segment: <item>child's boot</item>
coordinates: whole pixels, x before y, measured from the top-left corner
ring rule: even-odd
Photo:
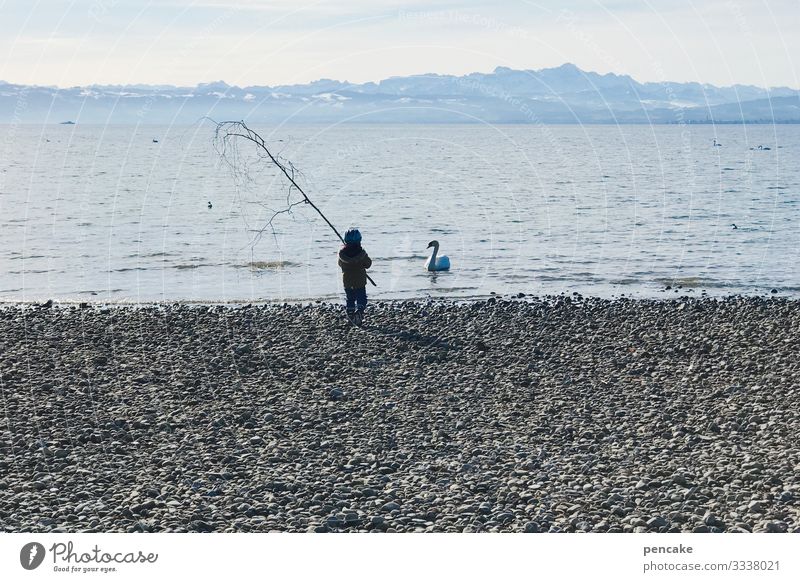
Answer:
[[[348,321],[352,324],[357,325],[356,312],[354,309],[346,309],[346,313]]]
[[[358,308],[355,314],[355,325],[359,326],[359,327],[363,325],[364,315],[365,310],[362,306],[362,308]]]

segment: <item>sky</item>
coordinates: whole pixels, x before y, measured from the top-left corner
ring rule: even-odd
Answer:
[[[0,0],[0,81],[66,87],[95,84],[165,84],[189,86],[220,79],[237,86],[303,83],[323,78],[354,82],[375,81],[392,76],[430,73],[455,74],[492,70],[497,66],[536,70],[571,62],[585,70],[632,75],[638,81],[695,81],[717,85],[746,84],[800,88],[800,0],[459,0],[335,0],[331,1],[273,0]]]

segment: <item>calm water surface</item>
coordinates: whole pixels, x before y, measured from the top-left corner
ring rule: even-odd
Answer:
[[[667,297],[667,284],[686,293],[717,295],[730,293],[800,295],[800,220],[800,126],[410,126],[339,125],[255,127],[302,172],[302,186],[336,226],[359,225],[374,261],[372,298],[477,297],[494,293],[580,293],[605,296]],[[239,147],[232,172],[214,149],[212,125],[190,126],[0,126],[0,301],[95,301],[99,302],[307,300],[339,298],[341,286],[336,257],[339,242],[306,205],[267,224],[274,212],[286,207],[287,185],[244,144]],[[436,239],[452,264],[451,272],[432,275],[423,270],[429,240]]]

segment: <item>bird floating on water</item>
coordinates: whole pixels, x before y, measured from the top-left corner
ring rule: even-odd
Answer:
[[[440,243],[434,240],[429,243],[427,248],[433,248],[432,254],[426,262],[424,267],[429,271],[446,271],[450,269],[450,259],[446,256],[437,256],[439,251]]]
[[[734,230],[738,229],[737,225],[734,223],[732,223],[731,226],[733,230]]]
[[[153,143],[159,143],[158,139],[154,138],[152,140]]]
[[[207,205],[208,209],[212,209],[213,207],[212,202],[210,201],[208,201]]]
[[[713,140],[713,146],[716,147],[720,147],[723,145],[717,141],[715,137]]]

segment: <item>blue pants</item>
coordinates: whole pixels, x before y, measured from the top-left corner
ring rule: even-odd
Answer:
[[[349,312],[355,310],[356,306],[361,310],[365,309],[367,302],[366,286],[358,289],[345,288],[346,298],[346,308]]]

